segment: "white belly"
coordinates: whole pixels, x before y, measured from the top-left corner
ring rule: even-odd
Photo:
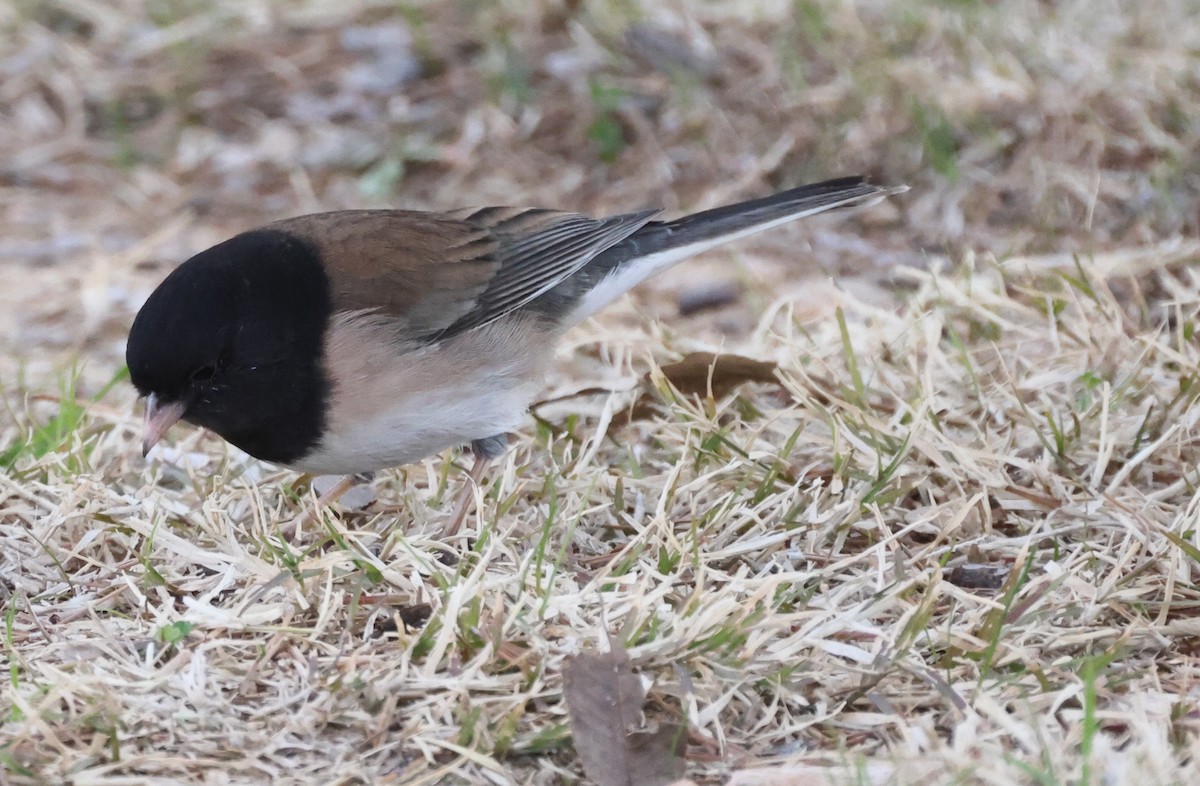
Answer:
[[[411,463],[453,446],[511,431],[523,424],[526,411],[540,388],[543,365],[556,337],[513,320],[502,321],[431,347],[409,352],[395,343],[394,332],[385,323],[371,317],[353,316],[341,319],[331,331],[326,348],[326,366],[333,381],[324,437],[316,449],[294,464],[294,468],[316,474],[351,474]]]

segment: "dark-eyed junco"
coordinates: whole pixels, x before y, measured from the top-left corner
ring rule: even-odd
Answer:
[[[507,446],[507,433],[520,426],[557,340],[568,329],[642,281],[688,257],[736,238],[829,209],[876,201],[896,191],[846,177],[663,222],[650,210],[600,219],[555,210],[499,207],[430,213],[396,210],[339,211],[288,219],[240,234],[185,261],[152,293],[133,323],[125,353],[133,384],[147,400],[143,448],[146,452],[180,419],[205,427],[256,457],[314,474],[350,474],[410,463],[454,445],[469,444],[476,456],[475,475]]]

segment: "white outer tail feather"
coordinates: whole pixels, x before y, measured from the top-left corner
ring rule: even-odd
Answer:
[[[568,326],[577,324],[614,301],[626,292],[660,272],[688,258],[718,246],[776,226],[847,205],[870,206],[878,203],[889,196],[906,191],[907,187],[883,189],[867,197],[855,196],[806,209],[714,238],[649,254],[641,258],[629,261],[597,284],[582,297],[565,321]]]

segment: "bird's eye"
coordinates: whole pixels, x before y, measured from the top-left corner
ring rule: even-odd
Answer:
[[[216,364],[209,364],[196,369],[191,373],[190,378],[193,383],[202,383],[210,380],[215,376],[217,369]]]

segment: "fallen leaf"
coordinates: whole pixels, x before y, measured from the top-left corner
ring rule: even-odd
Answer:
[[[945,577],[951,584],[968,589],[975,589],[998,590],[1003,586],[1009,573],[1009,569],[1005,566],[998,566],[986,564],[968,563],[952,567]]]
[[[687,355],[678,362],[662,365],[660,369],[665,379],[684,396],[706,396],[710,394],[717,399],[723,398],[741,384],[749,382],[768,383],[777,383],[775,363],[735,355],[695,352]],[[626,410],[614,417],[614,422],[620,423],[649,418],[655,410],[655,403],[652,394],[644,393]],[[645,378],[648,383],[651,377],[648,373]]]
[[[588,777],[600,786],[656,786],[673,782],[682,773],[683,728],[677,724],[661,723],[656,730],[639,730],[645,694],[640,678],[633,672],[627,652],[615,643],[609,653],[581,654],[570,659],[564,670],[564,692],[574,745]]]
[[[711,381],[711,392],[714,397],[721,398],[739,385],[748,382],[776,383],[776,364],[736,355],[694,352],[675,363],[663,365],[661,369],[665,377],[681,392],[686,394],[705,395],[709,392]]]
[[[410,605],[402,606],[396,610],[396,614],[406,628],[415,630],[423,627],[431,615],[433,610],[431,604],[421,603]]]

